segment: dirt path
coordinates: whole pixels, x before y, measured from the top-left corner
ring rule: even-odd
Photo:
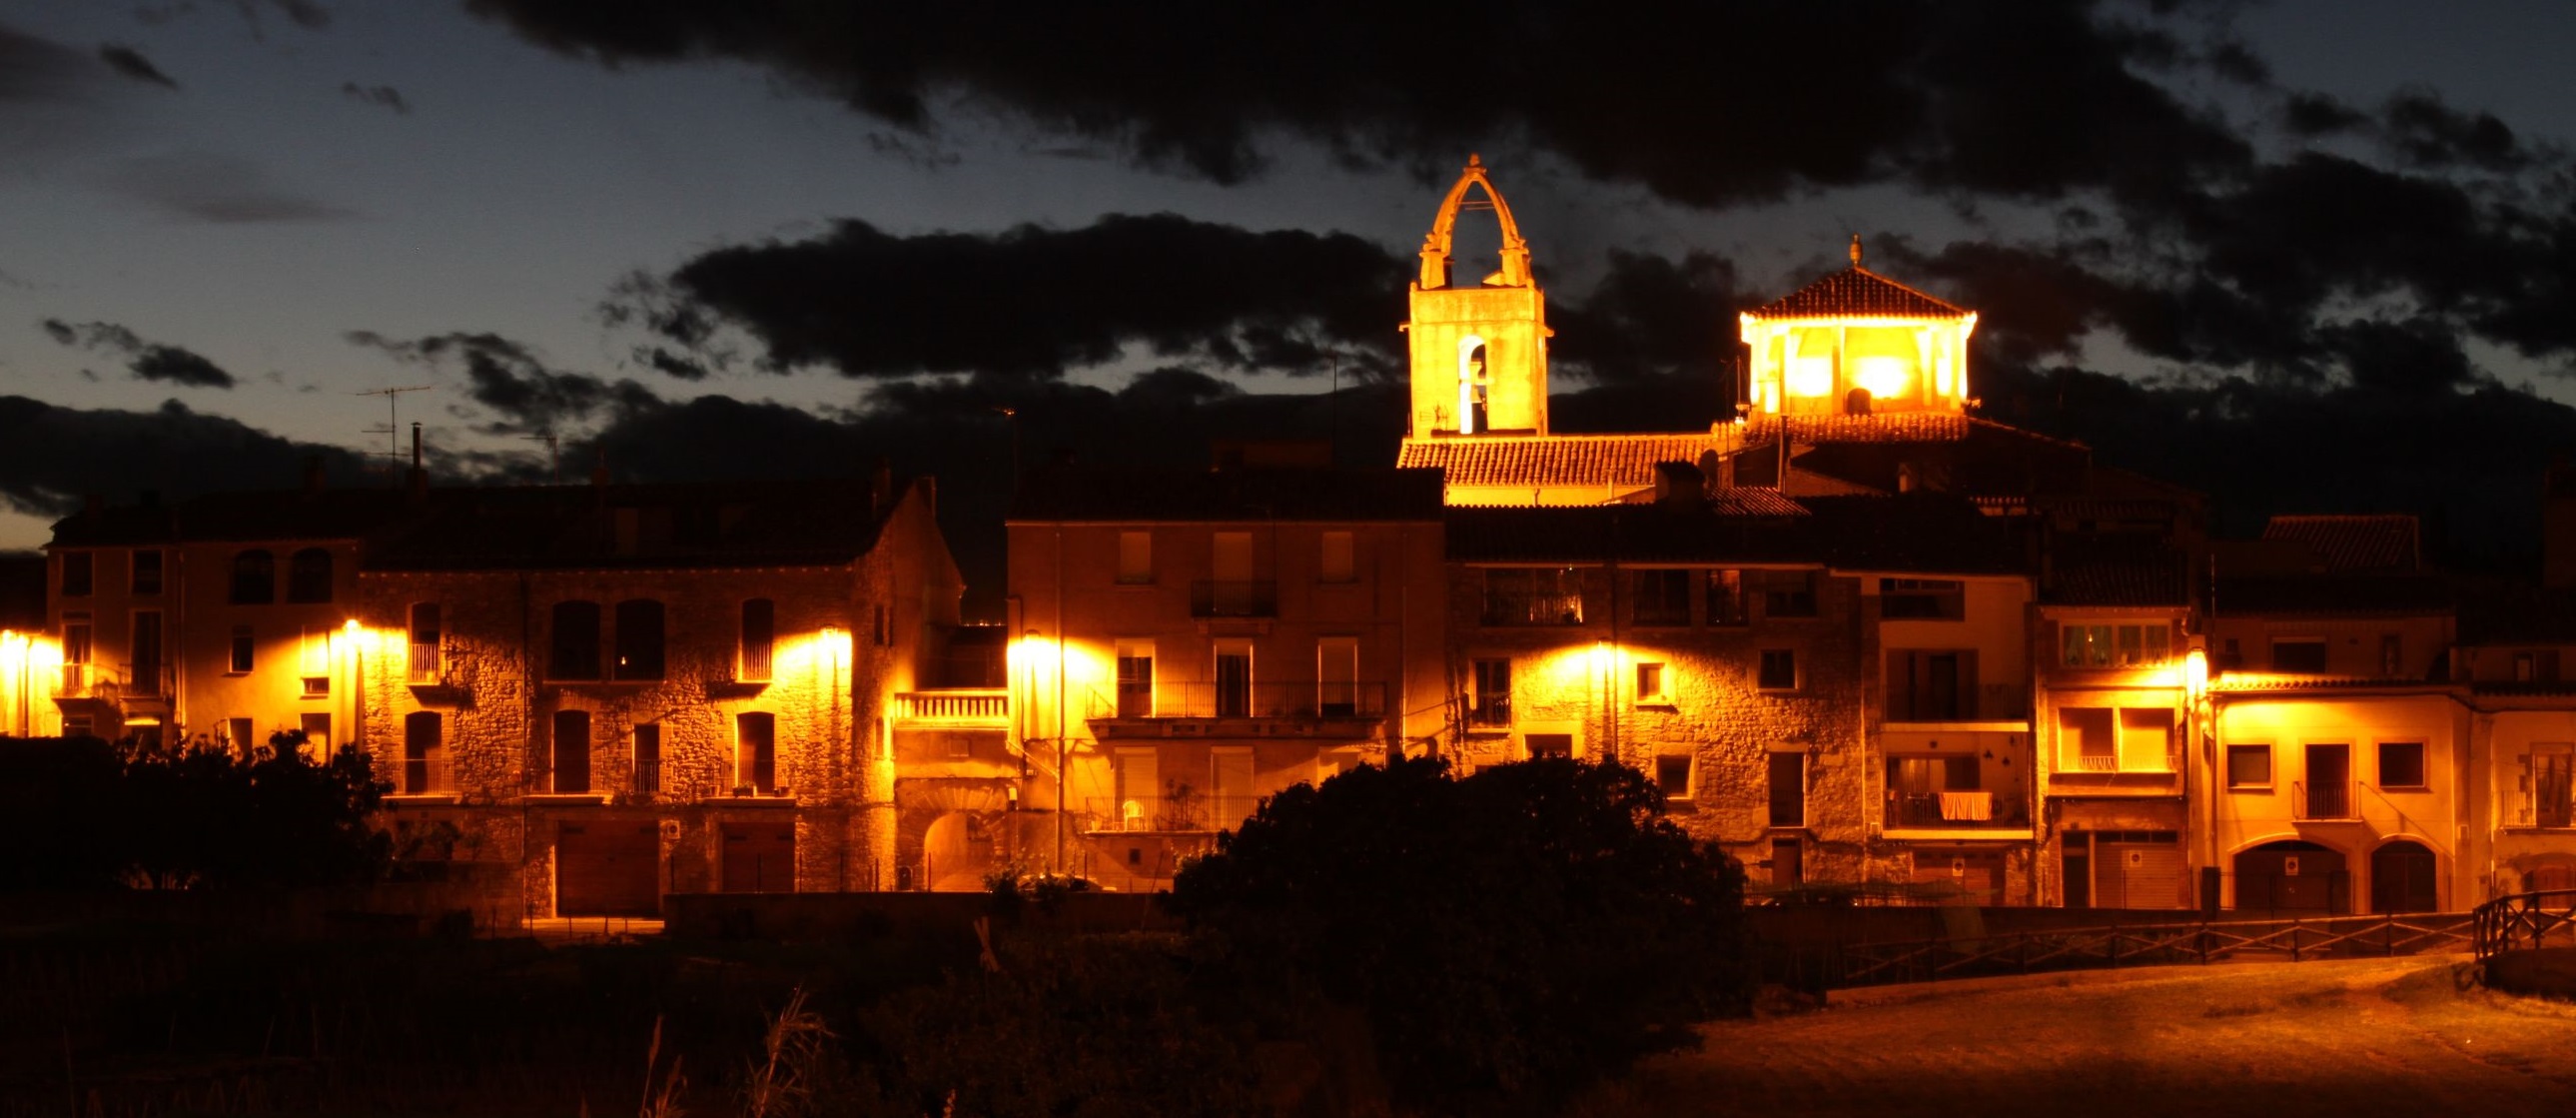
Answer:
[[[2190,1118],[2332,1116],[2576,1117],[2576,1007],[2498,995],[2465,983],[2465,956],[2266,964],[2042,977],[1878,991],[1812,1013],[1709,1026],[1702,1051],[1664,1058],[1583,1109],[1592,1114],[1931,1115]]]

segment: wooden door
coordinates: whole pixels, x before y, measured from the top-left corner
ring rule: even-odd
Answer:
[[[660,915],[660,854],[657,822],[622,820],[559,825],[556,850],[558,916],[619,916],[652,917]]]
[[[723,827],[722,890],[728,892],[794,892],[795,859],[794,825],[789,822],[724,823]]]

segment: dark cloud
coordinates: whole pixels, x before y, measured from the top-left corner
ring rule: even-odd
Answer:
[[[630,281],[612,298],[611,323],[639,322],[663,341],[722,366],[727,356],[710,348],[721,326],[736,327],[761,343],[761,366],[776,371],[819,365],[853,377],[907,377],[927,372],[1046,376],[1115,360],[1133,346],[1162,358],[1188,357],[1222,368],[1324,373],[1337,353],[1345,374],[1374,375],[1390,372],[1407,268],[1384,249],[1351,235],[1253,231],[1165,215],[1104,217],[1090,226],[1061,230],[1025,225],[998,234],[938,233],[899,237],[859,221],[843,221],[816,239],[721,248],[695,257],[662,280]],[[653,351],[639,348],[638,361],[669,368]]]
[[[2419,167],[2467,165],[2491,171],[2516,171],[2530,164],[2533,157],[2510,128],[2492,113],[2455,111],[2429,90],[2409,89],[2391,98],[2382,115],[2388,143],[2405,163]]]
[[[261,169],[240,158],[205,152],[184,151],[124,159],[114,165],[103,182],[108,188],[182,217],[217,223],[261,223],[330,220],[353,216],[351,211],[272,184]]]
[[[57,100],[75,96],[94,74],[92,63],[72,48],[23,33],[0,23],[0,102]]]
[[[1729,382],[1735,365],[1734,313],[1743,300],[1733,265],[1719,257],[1695,252],[1678,259],[1613,250],[1606,273],[1585,298],[1550,310],[1550,322],[1556,333],[1549,352],[1552,368],[1600,382],[1683,374]]]
[[[343,83],[339,90],[343,96],[365,103],[389,109],[401,115],[409,115],[411,108],[399,90],[387,85],[362,86],[353,81]]]
[[[186,349],[144,341],[127,327],[105,321],[76,324],[48,318],[39,326],[59,344],[125,357],[128,369],[137,379],[201,388],[233,388],[236,382],[233,376],[206,358]]]
[[[628,380],[612,382],[590,374],[551,369],[531,347],[494,334],[457,332],[406,340],[391,339],[369,331],[352,331],[343,336],[351,343],[379,350],[407,362],[454,371],[464,376],[466,397],[498,417],[482,429],[489,434],[555,433],[578,427],[607,411],[646,408],[658,402],[649,390]]]
[[[103,44],[98,48],[97,57],[114,72],[126,78],[175,90],[179,88],[177,81],[132,47],[114,44]]]
[[[2019,194],[2161,181],[2249,158],[2233,134],[2137,71],[2158,66],[2197,65],[2232,80],[2260,64],[2226,42],[2203,47],[2161,27],[2110,19],[2090,0],[1856,0],[1831,4],[1762,0],[1721,5],[1586,5],[1567,0],[1526,0],[1473,11],[1406,5],[1166,5],[1139,0],[997,14],[970,4],[867,9],[830,5],[602,4],[580,0],[469,0],[468,5],[547,49],[607,62],[743,59],[809,82],[868,114],[919,134],[937,131],[932,106],[959,94],[1034,131],[1110,147],[1137,163],[1234,183],[1263,171],[1267,136],[1319,142],[1346,161],[1391,162],[1437,173],[1464,151],[1516,135],[1565,156],[1592,178],[1640,182],[1666,197],[1699,205],[1773,197],[1806,185],[1843,185],[1897,179]]]
[[[16,396],[0,397],[0,500],[20,513],[58,516],[75,510],[86,493],[130,501],[138,491],[153,490],[173,497],[232,489],[278,489],[296,486],[307,457],[319,456],[335,483],[353,483],[361,477],[365,466],[360,456],[339,448],[291,441],[227,418],[193,412],[174,400],[153,411],[69,408]]]

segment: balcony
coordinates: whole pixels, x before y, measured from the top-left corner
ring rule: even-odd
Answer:
[[[1386,716],[1386,685],[1377,682],[1321,683],[1313,681],[1246,683],[1158,683],[1150,688],[1122,689],[1114,695],[1091,694],[1086,718],[1096,722],[1164,722],[1194,720],[1253,719],[1300,722],[1379,720]]]
[[[1191,794],[1123,798],[1087,797],[1082,831],[1093,834],[1120,833],[1208,833],[1235,828],[1258,809],[1260,796],[1221,796]]]
[[[2010,797],[1990,790],[1971,790],[1930,793],[1897,793],[1891,796],[1887,826],[1891,828],[1964,830],[2029,830],[2030,823],[2022,804]]]
[[[956,688],[900,693],[895,696],[893,716],[899,726],[1008,727],[1010,716],[1008,690],[1003,688]]]
[[[164,704],[175,691],[175,668],[168,664],[116,665],[93,663],[67,663],[62,666],[62,686],[55,696],[58,700],[89,700],[120,703],[128,706]]]
[[[2336,781],[2313,784],[2303,781],[2293,781],[2295,819],[2303,821],[2337,821],[2356,818],[2350,781]]]
[[[2030,716],[2030,688],[2019,684],[1987,684],[1935,691],[1891,692],[1884,709],[1884,722],[1896,724],[2026,723]]]
[[[1191,615],[1195,618],[1272,618],[1277,616],[1277,583],[1270,580],[1196,580],[1191,583]]]
[[[443,749],[417,753],[409,753],[402,759],[396,784],[388,798],[432,802],[456,802],[460,791],[453,769],[453,758]]]
[[[1583,623],[1583,599],[1580,592],[1519,592],[1498,590],[1489,587],[1484,596],[1480,624],[1498,627],[1575,626]]]

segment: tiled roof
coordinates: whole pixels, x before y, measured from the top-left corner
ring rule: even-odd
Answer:
[[[1488,563],[1596,563],[1608,561],[1729,564],[1814,563],[1869,570],[1964,574],[2007,573],[2020,569],[2020,553],[2007,526],[1982,516],[1964,501],[1930,493],[1897,497],[1804,498],[1794,502],[1808,509],[1806,517],[1735,515],[1708,508],[1655,505],[1537,508],[1450,509],[1446,545],[1452,561]]]
[[[2181,606],[2189,604],[2185,554],[2151,539],[2139,540],[2062,538],[2050,556],[2048,578],[2040,590],[2043,603],[2102,606]]]
[[[1750,313],[1756,320],[1848,316],[1889,316],[1955,319],[1968,315],[1967,310],[1856,265],[1827,276]]]
[[[1706,487],[1700,494],[1700,498],[1712,513],[1720,516],[1793,517],[1808,515],[1808,510],[1793,499],[1772,488],[1758,486]],[[1627,496],[1622,503],[1632,505],[1655,503],[1656,497],[1651,491],[1641,490]]]
[[[2211,605],[2219,616],[2272,615],[2414,615],[2442,613],[2453,609],[2453,594],[2448,584],[2434,576],[2349,574],[2230,576],[2221,573]]]
[[[1786,429],[1793,444],[1954,442],[1967,438],[1971,421],[1962,414],[1946,412],[1894,412],[1857,415],[1835,413],[1758,417],[1747,424],[1746,442],[1768,442],[1776,439],[1778,430]]]
[[[1054,466],[1028,471],[1014,500],[1010,521],[1156,522],[1255,521],[1437,521],[1442,504],[1441,474],[1429,469],[1253,467],[1219,470],[1139,467]]]
[[[2369,514],[2365,515],[2276,515],[2267,522],[2261,537],[2267,541],[2297,541],[2307,544],[2330,572],[2379,571],[2415,571],[2420,565],[2420,531],[2417,518],[2409,514]]]
[[[2211,691],[2226,693],[2245,693],[2275,691],[2302,691],[2397,687],[2444,687],[2449,685],[2436,681],[2393,677],[2337,675],[2317,673],[2249,672],[2230,671],[2215,676],[2211,682]]]
[[[1665,462],[1698,463],[1704,454],[1731,450],[1734,440],[1712,432],[1639,434],[1530,436],[1476,436],[1404,440],[1399,453],[1399,467],[1442,469],[1449,485],[1525,488],[1598,485],[1606,490],[1625,491],[1652,487],[1657,463]]]
[[[414,516],[366,542],[365,571],[412,571],[734,567],[844,564],[873,548],[881,523],[868,482],[852,479],[811,479],[791,481],[433,490]]]

